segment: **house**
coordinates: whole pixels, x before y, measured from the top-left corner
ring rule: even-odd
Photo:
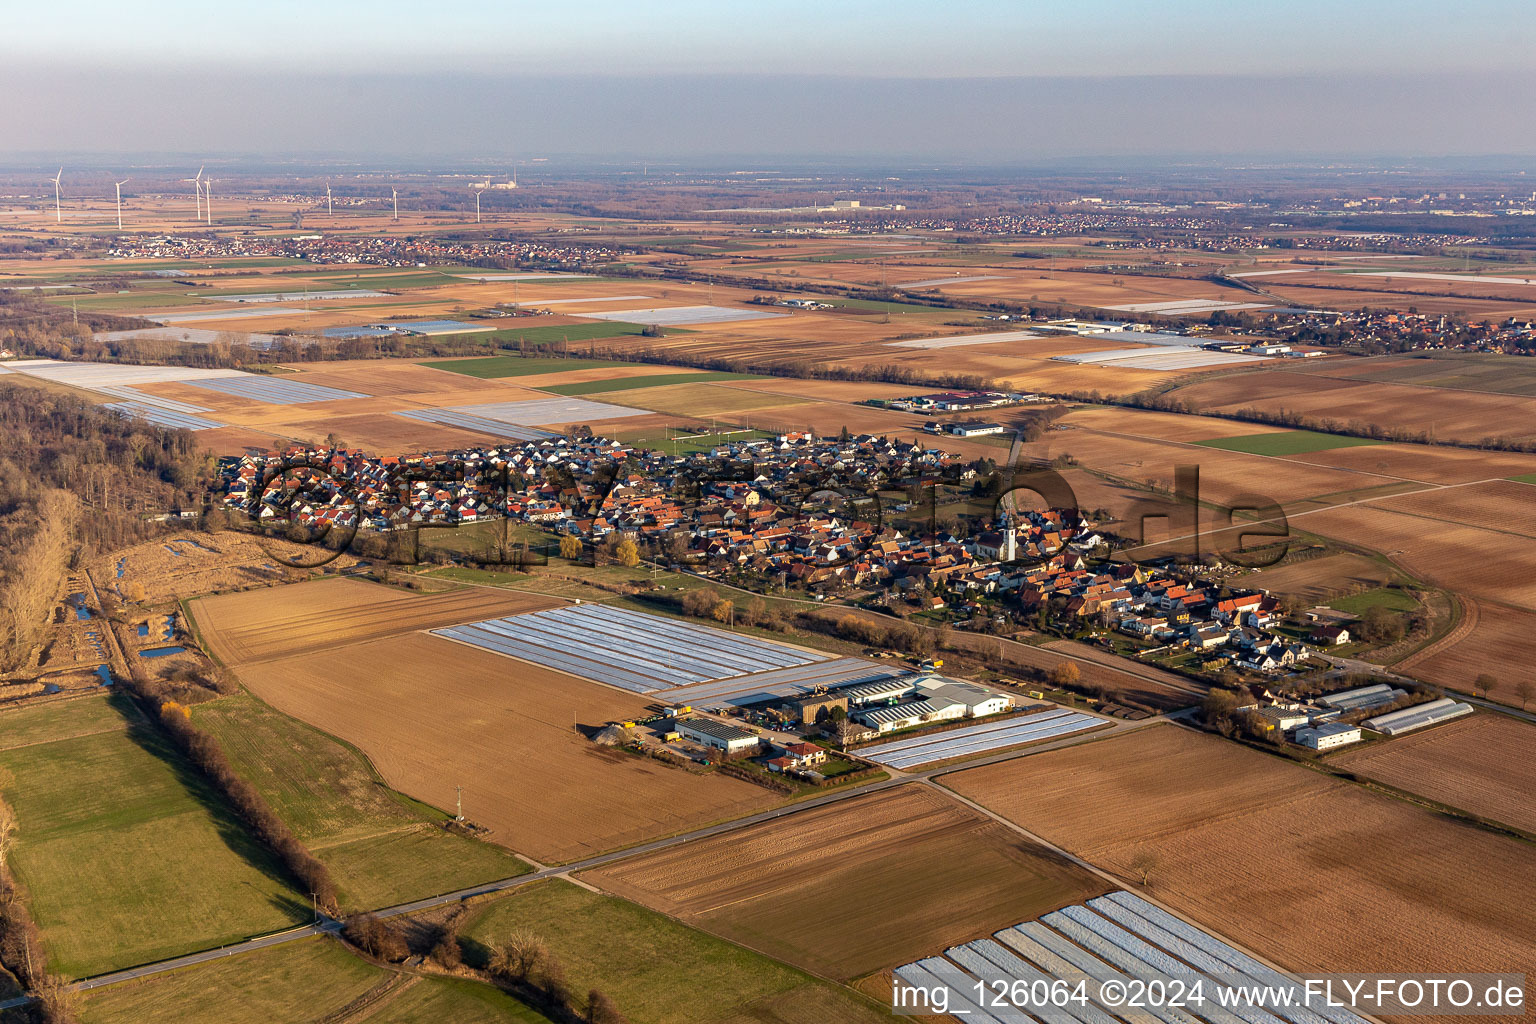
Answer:
[[[1308,639],[1312,642],[1321,646],[1341,646],[1350,642],[1350,634],[1347,627],[1340,625],[1324,625],[1313,630],[1309,635]]]

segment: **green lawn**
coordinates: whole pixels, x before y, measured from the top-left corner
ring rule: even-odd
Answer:
[[[523,928],[539,936],[565,968],[574,991],[602,990],[614,1001],[619,1011],[636,1024],[702,1024],[717,1021],[827,1020],[847,1024],[871,1024],[889,1018],[888,1010],[852,991],[684,925],[625,900],[594,893],[567,882],[552,880],[532,885],[488,906],[464,931],[472,961]]]
[[[1290,430],[1207,440],[1194,442],[1199,445],[1223,450],[1269,456],[1286,456],[1349,447],[1375,445],[1383,443],[1375,440],[1302,430]]]
[[[5,722],[29,728],[33,745],[0,752],[0,763],[15,779],[4,794],[16,811],[20,829],[11,864],[25,890],[55,973],[78,978],[229,943],[310,919],[308,895],[295,892],[275,861],[249,837],[221,800],[123,697],[107,698],[121,719],[118,728],[92,733],[49,740],[25,721],[32,711],[17,712]]]
[[[173,1021],[217,1021],[221,1024],[269,1024],[281,1021],[313,1021],[339,1009],[392,976],[353,955],[333,939],[318,939],[291,943],[92,991],[82,999],[78,1014],[81,1024],[156,1024]]]
[[[1330,603],[1330,607],[1353,615],[1362,616],[1373,607],[1383,607],[1393,611],[1407,613],[1414,611],[1418,606],[1417,600],[1408,592],[1391,588],[1378,588],[1354,595],[1338,599]]]
[[[194,721],[217,736],[242,776],[253,783],[312,852],[331,869],[347,909],[370,909],[434,895],[524,873],[530,867],[500,847],[446,832],[436,824],[446,816],[388,789],[360,752],[320,731],[280,713],[245,693],[197,706]]]
[[[1536,473],[1533,473],[1516,476],[1509,478],[1513,481],[1529,484],[1536,484]]]
[[[723,372],[695,372],[697,373],[656,374],[546,386],[542,390],[567,396],[577,396],[664,386],[732,380],[753,380],[770,379],[757,375]]]
[[[635,364],[616,361],[550,357],[495,356],[491,357],[422,362],[421,365],[484,379],[527,376],[592,368],[606,368],[630,366]]]

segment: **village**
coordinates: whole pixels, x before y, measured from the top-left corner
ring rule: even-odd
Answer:
[[[1082,640],[1206,680],[1229,674],[1280,677],[1326,665],[1318,653],[1351,643],[1348,620],[1302,621],[1268,593],[1203,580],[1177,565],[1111,560],[1122,540],[1070,509],[1013,509],[1000,500],[991,516],[937,515],[945,500],[982,493],[996,467],[919,444],[866,435],[823,437],[794,432],[769,439],[727,442],[688,455],[674,455],[596,437],[560,436],[439,455],[369,457],[356,450],[299,450],[223,459],[224,505],[264,528],[358,531],[384,537],[406,531],[501,522],[515,523],[533,554],[649,563],[764,594],[788,595],[868,609],[920,622],[1001,635],[1033,629]],[[513,551],[509,560],[528,562],[528,551]]]

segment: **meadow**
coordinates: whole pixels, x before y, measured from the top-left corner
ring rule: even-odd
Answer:
[[[563,880],[549,880],[518,890],[477,912],[463,932],[472,944],[469,959],[482,958],[517,932],[529,932],[541,938],[580,992],[595,987],[610,996],[627,1019],[639,1024],[721,1024],[727,1021],[786,1021],[833,1020],[850,1024],[873,1024],[888,1017],[886,1009],[866,998],[736,944],[717,938],[626,900],[594,892]]]
[[[250,838],[219,797],[124,697],[108,695],[74,700],[101,728],[83,733],[49,706],[12,712],[4,721],[22,726],[18,733],[7,728],[0,743],[0,764],[14,780],[5,793],[19,820],[18,840],[10,861],[40,928],[52,971],[70,977],[84,977],[224,944],[311,919],[308,895],[296,892],[273,858]],[[115,721],[98,707],[86,711],[92,701],[111,707]],[[28,724],[29,716],[40,713],[42,724]]]

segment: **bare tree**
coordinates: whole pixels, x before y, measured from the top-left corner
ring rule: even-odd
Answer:
[[[1138,848],[1130,862],[1130,868],[1140,876],[1142,885],[1145,889],[1150,886],[1150,875],[1160,864],[1160,856],[1153,848],[1143,846]]]
[[[1514,691],[1516,696],[1520,699],[1522,709],[1525,709],[1529,700],[1533,694],[1533,684],[1528,680],[1521,680],[1515,684]]]
[[[1474,689],[1481,691],[1482,695],[1485,699],[1489,697],[1492,690],[1496,689],[1499,684],[1498,678],[1488,673],[1478,674],[1474,681]]]

